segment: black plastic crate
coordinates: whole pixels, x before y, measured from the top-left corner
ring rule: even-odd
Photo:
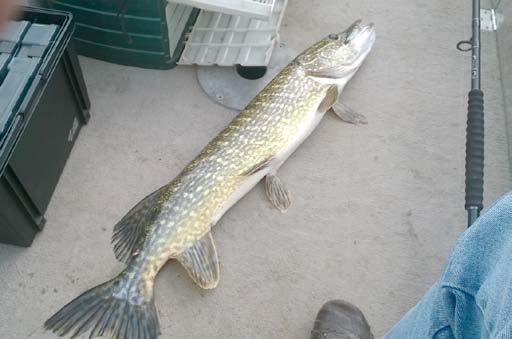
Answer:
[[[74,25],[71,14],[59,11],[22,7],[18,21],[28,21],[28,26],[21,29],[21,38],[16,41],[0,41],[0,242],[23,246],[30,246],[37,232],[43,229],[45,222],[44,215],[54,190],[82,125],[88,122],[90,104],[79,63],[71,41],[74,29]],[[2,98],[2,86],[12,86],[4,90]],[[10,113],[7,118],[2,109]]]

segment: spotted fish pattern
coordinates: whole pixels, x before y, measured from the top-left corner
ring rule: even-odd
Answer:
[[[208,289],[216,287],[220,277],[218,256],[210,231],[226,211],[262,179],[266,177],[266,190],[272,203],[283,212],[290,205],[290,194],[275,174],[278,168],[315,128],[326,111],[334,107],[344,85],[357,70],[368,51],[356,45],[356,38],[363,36],[372,43],[373,26],[364,26],[357,21],[346,31],[339,34],[331,34],[300,55],[277,75],[200,153],[174,180],[147,196],[127,213],[114,227],[112,239],[116,258],[127,264],[126,269],[113,279],[87,291],[63,307],[45,323],[45,327],[62,336],[71,333],[71,339],[90,330],[90,338],[97,336],[119,339],[156,339],[161,333],[153,295],[154,279],[162,267],[169,259],[176,259],[183,265],[195,283],[202,288]]]

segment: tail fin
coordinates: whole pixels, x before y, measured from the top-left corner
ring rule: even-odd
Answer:
[[[160,328],[156,308],[153,301],[138,303],[143,298],[134,298],[126,293],[119,293],[123,275],[87,291],[66,305],[45,322],[45,328],[51,330],[60,336],[66,335],[75,328],[71,338],[75,338],[92,328],[89,338],[100,336],[112,339],[156,339],[160,334]]]

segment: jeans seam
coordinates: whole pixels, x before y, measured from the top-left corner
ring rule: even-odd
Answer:
[[[467,291],[467,290],[461,287],[457,286],[447,283],[441,283],[441,288],[451,289],[456,290],[465,294],[471,297],[474,301],[474,303],[481,313],[483,317],[484,312],[481,307],[476,301],[475,293]],[[482,324],[487,333],[491,333],[485,322],[486,321],[482,321]]]
[[[436,335],[441,331],[447,328],[449,328],[452,326],[448,325],[443,325],[443,326],[439,328],[432,332],[431,333],[429,336],[431,338],[435,338]]]

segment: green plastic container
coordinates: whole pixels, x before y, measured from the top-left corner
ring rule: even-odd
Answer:
[[[76,24],[74,40],[78,53],[90,57],[120,64],[145,68],[166,69],[175,67],[184,48],[185,35],[196,20],[199,10],[188,6],[168,3],[167,1],[143,0],[54,0],[47,2],[47,6],[72,13]]]

